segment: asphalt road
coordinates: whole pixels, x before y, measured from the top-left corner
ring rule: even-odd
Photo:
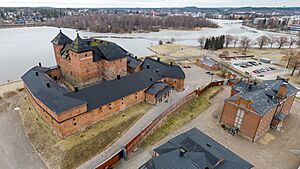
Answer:
[[[1,152],[0,159],[0,168],[7,169],[18,169],[16,168],[25,169],[45,169],[47,168],[43,162],[35,152],[33,148],[27,138],[24,132],[23,126],[18,111],[14,111],[15,104],[17,99],[17,95],[8,100],[11,104],[10,109],[4,112],[0,112],[0,154]]]

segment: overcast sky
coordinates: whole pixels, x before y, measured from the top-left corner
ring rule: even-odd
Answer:
[[[0,7],[39,7],[44,6],[51,7],[94,7],[94,8],[98,7],[102,8],[109,7],[183,7],[187,6],[208,7],[239,7],[243,6],[266,7],[281,7],[285,6],[290,7],[300,7],[300,0],[0,0]]]

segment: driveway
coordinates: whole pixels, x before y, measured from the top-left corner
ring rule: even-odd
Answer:
[[[13,109],[18,98],[18,96],[13,96],[12,98],[4,100],[11,103],[9,110],[0,112],[0,153],[1,151],[0,160],[0,168],[7,169],[15,169],[19,168],[26,169],[45,169],[47,168],[39,157],[35,152],[33,148],[29,142],[24,132],[23,126],[19,115],[18,111],[14,111]],[[0,101],[0,105],[3,101]]]

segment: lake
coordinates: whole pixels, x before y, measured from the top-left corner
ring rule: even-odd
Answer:
[[[40,62],[45,66],[53,66],[55,63],[53,48],[50,42],[59,32],[59,28],[53,27],[26,27],[22,28],[16,28],[0,29],[0,49],[1,53],[0,58],[0,84],[5,82],[20,79],[21,76],[29,69]],[[153,53],[147,49],[149,47],[153,45],[157,45],[159,40],[167,41],[174,37],[177,43],[198,46],[197,38],[204,36],[208,37],[211,36],[216,36],[225,34],[229,34],[241,37],[242,36],[248,36],[253,39],[261,35],[278,36],[283,34],[257,30],[252,28],[246,28],[241,25],[240,21],[218,20],[212,20],[217,23],[222,27],[218,28],[205,28],[199,31],[191,31],[163,30],[159,32],[124,34],[102,33],[96,33],[83,31],[79,31],[81,37],[99,36],[104,36],[109,38],[102,38],[102,39],[115,42],[128,51],[140,57],[143,56],[152,55]],[[76,38],[76,30],[66,28],[62,28],[63,33],[64,33],[72,39]]]

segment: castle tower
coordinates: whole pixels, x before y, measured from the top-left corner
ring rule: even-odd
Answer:
[[[56,61],[57,65],[60,65],[61,61],[60,63],[60,53],[63,47],[67,44],[73,43],[72,42],[72,40],[64,34],[63,34],[61,30],[60,30],[58,35],[56,35],[56,36],[51,42],[53,45],[55,56]]]

